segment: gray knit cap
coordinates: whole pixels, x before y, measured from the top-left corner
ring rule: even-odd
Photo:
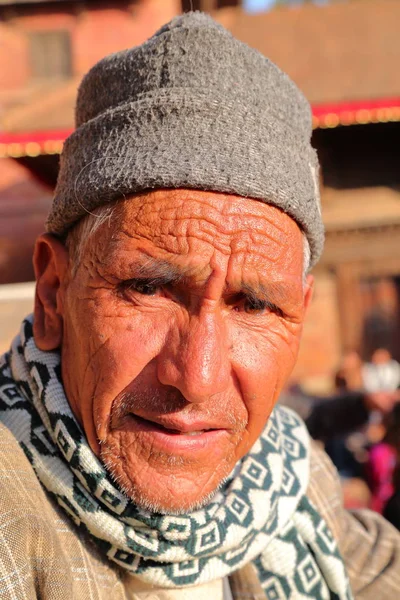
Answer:
[[[260,200],[279,207],[293,218],[304,231],[310,243],[312,265],[317,261],[322,250],[324,234],[320,211],[318,184],[318,165],[315,153],[310,144],[311,128],[311,112],[307,101],[291,80],[266,58],[235,38],[209,16],[196,12],[174,18],[143,45],[108,56],[95,65],[84,78],[79,89],[76,110],[76,130],[66,141],[61,157],[60,170],[53,204],[47,223],[47,231],[62,235],[88,212],[103,204],[151,188],[190,188],[235,194]]]

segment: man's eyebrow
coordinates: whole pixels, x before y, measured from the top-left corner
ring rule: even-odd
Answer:
[[[140,279],[145,280],[150,284],[157,285],[180,284],[189,278],[194,272],[193,267],[185,266],[177,266],[165,260],[146,257],[141,263],[132,265],[134,274],[133,279]],[[290,298],[290,290],[287,285],[280,282],[273,282],[265,284],[260,282],[255,285],[246,282],[242,282],[239,287],[241,292],[247,295],[249,298],[260,299],[277,305],[287,302]]]
[[[154,284],[163,285],[161,284],[180,283],[187,275],[187,269],[181,268],[174,265],[167,261],[159,259],[154,259],[149,257],[140,264],[135,264],[133,268],[135,274],[134,279],[144,279]]]
[[[259,283],[255,286],[244,282],[241,287],[244,293],[250,297],[250,298],[266,300],[278,305],[287,302],[290,298],[290,293],[287,285],[275,282],[271,282],[270,284]]]

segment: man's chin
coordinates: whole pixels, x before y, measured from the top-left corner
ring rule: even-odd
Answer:
[[[188,478],[180,478],[174,474],[159,475],[155,474],[151,477],[147,477],[145,481],[137,481],[129,477],[118,468],[113,460],[107,460],[102,457],[103,463],[113,479],[123,493],[134,502],[137,507],[148,512],[163,514],[178,515],[187,514],[200,509],[209,504],[227,480],[230,470],[217,476],[215,472],[206,479],[204,486],[198,486]],[[197,487],[197,493],[193,490]]]
[[[149,496],[145,493],[140,493],[136,490],[131,493],[124,492],[130,497],[137,507],[147,512],[168,515],[179,516],[191,513],[201,509],[208,505],[216,495],[222,484],[222,483],[213,491],[205,496],[191,502],[185,501],[184,503],[180,502],[173,502],[166,498],[160,498]]]

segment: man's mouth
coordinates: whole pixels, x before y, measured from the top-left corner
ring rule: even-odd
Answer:
[[[121,428],[126,432],[135,435],[138,443],[162,451],[173,454],[177,453],[196,452],[214,448],[224,439],[230,435],[226,428],[217,427],[215,423],[211,423],[201,420],[194,420],[186,416],[169,415],[165,416],[146,418],[130,412]]]
[[[212,427],[205,427],[204,425],[200,426],[184,422],[180,423],[179,426],[169,426],[169,421],[167,425],[158,421],[162,420],[150,420],[132,413],[130,414],[138,423],[142,423],[146,427],[151,427],[171,435],[177,435],[198,436],[210,431],[214,431],[222,428]],[[176,421],[174,421],[174,425],[176,425]]]
[[[161,428],[168,433],[175,435],[182,435],[195,436],[203,434],[206,431],[211,431],[209,430],[204,430],[194,431],[184,432],[177,430],[165,428]]]

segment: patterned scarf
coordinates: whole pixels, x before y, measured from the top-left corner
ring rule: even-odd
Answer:
[[[332,534],[305,494],[308,484],[309,438],[301,419],[285,408],[275,408],[264,431],[247,456],[238,464],[234,475],[222,491],[203,509],[181,516],[155,514],[139,509],[118,488],[91,449],[67,402],[61,379],[60,355],[56,352],[42,352],[34,344],[31,316],[23,322],[20,335],[14,340],[10,352],[0,359],[0,420],[12,431],[29,460],[40,482],[50,495],[91,538],[108,558],[147,582],[170,588],[199,584],[228,575],[252,560],[268,600],[288,599],[351,600],[352,596],[343,562]]]

